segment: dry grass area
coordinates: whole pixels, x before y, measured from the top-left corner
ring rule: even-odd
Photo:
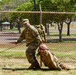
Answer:
[[[7,57],[3,56],[4,57],[0,56],[0,75],[22,75],[20,74],[25,75],[65,75],[63,74],[68,75],[75,75],[76,74],[76,70],[72,70],[66,71],[67,70],[59,71],[53,71],[49,70],[45,67],[44,66],[44,64],[42,68],[44,68],[43,70],[26,70],[30,65],[27,60],[26,57],[26,56],[21,57],[23,58],[19,57],[21,58],[17,57],[10,57],[12,56],[9,57],[5,56]],[[71,67],[76,67],[76,58],[72,55],[74,54],[75,56],[76,52],[76,43],[46,43],[46,44],[51,51],[57,56],[58,56],[59,60],[60,61],[64,63],[73,66]],[[25,44],[24,44],[19,47],[22,47],[22,49],[21,49],[17,47],[18,48],[15,48],[19,50],[14,51],[14,48],[13,51],[12,50],[12,49],[9,51],[5,51],[9,53],[9,52],[13,52],[15,53],[19,52],[19,51],[24,53],[25,49]],[[10,47],[15,46],[11,44],[11,45],[6,44],[5,47],[5,49]],[[5,46],[0,45],[1,48]]]
[[[44,66],[44,64],[42,68],[43,68],[45,69],[39,70],[26,70],[30,65],[27,60],[25,54],[26,47],[25,44],[23,44],[21,45],[6,51],[2,53],[0,53],[0,75],[65,75],[63,74],[68,75],[76,75],[76,70],[72,70],[66,71],[67,70],[59,71],[53,71],[49,70],[45,67]],[[76,67],[76,42],[61,42],[63,43],[57,42],[53,42],[55,43],[50,42],[50,39],[49,42],[47,43],[46,44],[50,50],[52,52],[60,59],[58,60],[64,63],[73,66],[71,67]],[[6,44],[2,43],[4,44],[0,44],[0,51],[5,50],[9,48],[14,47],[15,45],[11,43],[4,43]],[[7,40],[15,41],[15,39],[9,39],[7,38]],[[53,37],[50,36],[46,38],[49,39],[53,38],[54,36]],[[75,30],[75,26],[71,26],[74,28]],[[5,35],[7,36],[7,34]],[[13,38],[13,36],[11,37]],[[18,35],[17,36],[18,38]],[[39,61],[39,58],[38,59]]]

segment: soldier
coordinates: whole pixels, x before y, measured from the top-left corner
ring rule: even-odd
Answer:
[[[41,61],[40,63],[42,67],[42,63],[43,61],[44,65],[48,67],[49,69],[54,70],[63,70],[61,69],[67,70],[74,69],[76,68],[73,68],[68,65],[63,64],[59,62],[57,57],[52,53],[51,53],[45,44],[41,44],[39,48],[39,52]]]
[[[35,56],[36,49],[37,49],[42,42],[42,40],[39,34],[37,29],[33,26],[31,25],[28,19],[24,19],[23,22],[24,28],[25,28],[22,33],[18,40],[17,39],[17,43],[19,43],[23,40],[25,39],[26,41],[26,46],[28,47],[26,51],[26,56],[28,60],[28,62],[32,65],[27,69],[40,69],[39,63],[38,62]]]

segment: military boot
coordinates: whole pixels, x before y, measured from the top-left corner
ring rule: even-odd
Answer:
[[[35,67],[35,65],[31,64],[29,68],[28,69],[28,70],[36,68]]]
[[[37,70],[41,69],[38,62],[35,62],[35,70]]]
[[[61,72],[62,68],[62,67],[58,65],[58,70],[60,70]]]
[[[65,70],[70,70],[75,69],[69,66],[70,65],[61,64],[60,63],[61,68]]]

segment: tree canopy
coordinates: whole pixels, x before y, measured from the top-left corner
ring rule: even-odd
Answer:
[[[48,11],[63,12],[75,12],[76,10],[76,1],[74,0],[36,0],[36,11],[40,11],[39,3],[40,5],[41,3],[42,11]],[[67,18],[71,18],[70,19],[74,17],[75,16],[68,14],[70,15],[66,14],[45,14],[47,15],[43,14],[42,18],[43,16],[42,20],[43,18],[43,23],[44,25],[49,22],[52,21],[53,21],[57,23],[60,37],[61,40],[62,36],[61,38],[62,32],[63,22],[66,21]],[[31,2],[25,3],[16,8],[15,10],[20,11],[33,11],[34,9],[34,1],[33,0],[29,1]],[[34,14],[26,14],[28,15],[24,14],[12,14],[11,16],[11,20],[14,20],[19,17],[22,18],[29,18],[29,19],[31,22],[32,25],[34,22],[34,21],[33,17],[34,19]],[[37,25],[39,22],[40,14],[36,14],[36,19],[37,23],[36,21]]]

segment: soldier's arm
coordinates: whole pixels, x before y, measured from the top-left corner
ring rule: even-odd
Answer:
[[[25,36],[24,35],[25,30],[24,30],[17,41],[16,44],[20,43],[23,39],[24,41]]]

